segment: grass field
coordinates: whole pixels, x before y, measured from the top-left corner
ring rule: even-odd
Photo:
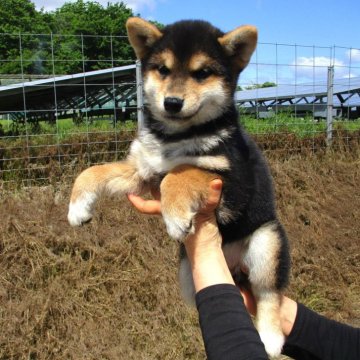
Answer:
[[[254,134],[292,133],[301,138],[314,136],[326,132],[326,120],[315,121],[311,116],[303,117],[295,117],[287,113],[280,113],[273,117],[264,119],[257,119],[252,116],[242,114],[240,117],[240,122],[249,133]],[[76,126],[71,119],[64,119],[56,122],[56,124],[51,125],[45,122],[40,122],[35,126],[31,124],[19,126],[18,130],[20,136],[25,134],[32,135],[55,135],[60,139],[64,139],[68,136],[75,134],[99,132],[111,132],[125,130],[135,130],[137,125],[136,122],[130,120],[123,122],[118,122],[115,124],[110,120],[96,119],[88,123],[84,122]],[[360,119],[354,120],[344,120],[336,119],[333,124],[333,129],[338,130],[355,131],[360,130]],[[0,127],[5,133],[5,135],[15,128],[13,122],[6,120],[0,120]]]
[[[314,136],[318,134],[326,132],[326,120],[314,120],[311,116],[301,117],[295,117],[285,113],[280,113],[273,117],[262,119],[257,119],[252,116],[246,115],[241,115],[240,122],[249,133],[254,134],[288,133],[292,133],[299,137],[304,138]],[[333,127],[334,130],[338,130],[355,131],[360,130],[360,119],[354,120],[342,120],[338,119],[334,120]]]
[[[2,191],[0,205],[0,329],[0,359],[63,360],[94,359],[187,360],[199,360],[205,357],[196,311],[186,306],[180,296],[177,276],[178,260],[178,244],[168,238],[161,218],[144,216],[135,212],[124,199],[104,198],[98,203],[95,219],[85,227],[74,229],[67,224],[66,216],[71,182],[58,178],[54,185],[21,188],[15,191]],[[292,273],[287,294],[327,317],[360,326],[360,193],[359,189],[360,167],[360,147],[353,146],[351,150],[321,153],[299,154],[278,157],[278,152],[269,152],[268,157],[275,183],[279,217],[284,225],[291,243]],[[69,169],[74,175],[77,170],[73,167]]]
[[[99,132],[97,133],[106,132],[113,132],[127,130],[134,130],[137,126],[136,122],[129,120],[122,122],[118,122],[114,125],[113,121],[102,119],[96,119],[88,123],[85,122],[75,125],[72,119],[63,119],[56,122],[56,124],[51,124],[42,121],[34,125],[34,124],[21,125],[17,126],[11,121],[5,120],[0,120],[0,127],[4,132],[5,137],[8,134],[21,136],[27,134],[31,136],[42,135],[55,135],[60,139],[64,139],[69,136],[76,134]]]
[[[133,122],[118,124],[115,129],[110,121],[101,120],[88,124],[74,125],[71,120],[60,120],[56,126],[41,123],[41,129],[23,129],[28,136],[19,135],[0,137],[1,200],[0,205],[0,312],[0,359],[63,360],[92,359],[196,360],[205,358],[196,311],[187,307],[180,297],[177,276],[178,245],[167,236],[161,219],[142,216],[133,211],[127,203],[118,199],[102,199],[98,205],[96,216],[90,224],[79,229],[69,228],[66,217],[71,181],[79,171],[91,163],[113,161],[123,157],[137,130]],[[283,118],[258,120],[242,117],[246,128],[254,134],[267,155],[275,181],[279,216],[288,233],[291,242],[292,274],[288,294],[326,316],[355,325],[360,324],[360,254],[359,241],[360,194],[359,189],[360,167],[360,140],[359,121],[350,123],[353,127],[346,130],[347,123],[339,123],[333,148],[326,152],[323,123],[315,123],[310,119],[289,119]],[[10,135],[7,124],[2,122],[2,130]],[[12,182],[20,186],[8,188],[4,185]],[[31,186],[30,179],[43,186]],[[308,136],[314,128],[320,132]]]

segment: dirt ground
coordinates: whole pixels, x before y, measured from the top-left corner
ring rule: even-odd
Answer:
[[[104,199],[100,201],[95,219],[88,225],[78,229],[71,228],[66,221],[67,206],[70,184],[26,189],[10,192],[2,192],[0,205],[0,359],[205,359],[204,351],[199,331],[196,311],[186,306],[181,299],[177,279],[177,244],[167,236],[161,219],[139,215],[122,199]],[[291,240],[292,274],[288,294],[328,317],[358,326],[360,321],[360,150],[347,152],[284,157],[270,156],[269,160],[275,180],[279,214]]]

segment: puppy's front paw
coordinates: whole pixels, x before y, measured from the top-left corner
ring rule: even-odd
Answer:
[[[187,235],[194,232],[193,218],[193,214],[190,214],[187,216],[182,217],[178,216],[172,216],[163,212],[163,216],[168,233],[170,237],[178,241],[181,241],[185,239]]]
[[[71,226],[79,226],[85,223],[90,221],[92,217],[92,209],[96,199],[96,195],[93,193],[84,193],[74,200],[70,202],[69,207],[68,216],[68,220]]]
[[[271,358],[275,358],[279,356],[280,356],[285,339],[284,340],[284,335],[281,333],[274,332],[268,331],[260,331],[259,334],[262,341],[265,347],[265,349],[267,353]]]

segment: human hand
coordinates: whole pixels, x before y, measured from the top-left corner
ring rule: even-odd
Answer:
[[[202,222],[207,220],[213,216],[213,213],[218,204],[220,200],[222,187],[222,181],[219,179],[215,179],[210,182],[209,187],[209,195],[204,208],[199,210],[198,217],[198,223],[202,223]],[[155,191],[151,191],[154,199],[146,200],[140,196],[133,194],[127,194],[127,197],[130,202],[140,213],[150,215],[161,215],[161,210],[160,193]]]
[[[280,315],[280,319],[282,331],[285,336],[289,336],[291,332],[296,319],[297,311],[297,302],[291,299],[284,295],[281,296]],[[257,311],[257,307],[256,300],[249,286],[240,286],[240,292],[243,298],[245,306],[247,310],[251,315],[256,316]]]
[[[233,281],[221,249],[222,240],[216,223],[215,210],[219,203],[221,197],[222,183],[221,179],[215,179],[209,183],[209,189],[208,198],[203,208],[201,208],[196,216],[195,233],[191,235],[185,240],[185,244],[189,259],[192,265],[192,269],[195,286],[197,291],[204,287],[218,283],[233,283]],[[128,199],[139,212],[150,215],[161,215],[160,193],[153,193],[154,200],[146,200],[136,195],[128,194]],[[282,328],[285,336],[289,335],[293,326],[296,317],[297,309],[297,303],[283,295],[280,310]],[[256,300],[250,288],[246,286],[242,286],[239,290],[244,300],[245,306],[250,314],[255,316],[257,311]]]
[[[193,271],[194,284],[197,291],[206,286],[217,283],[233,283],[232,277],[227,267],[225,259],[221,248],[222,240],[216,221],[215,210],[220,201],[222,188],[222,180],[218,179],[214,179],[209,184],[209,189],[207,198],[204,206],[200,209],[195,217],[194,222],[195,232],[185,239],[184,243]],[[141,213],[151,215],[161,215],[161,204],[159,194],[155,194],[155,199],[150,200],[146,200],[139,196],[132,194],[128,194],[127,196],[132,205]],[[220,263],[220,271],[215,271],[216,266]],[[212,269],[208,272],[204,269]]]
[[[256,300],[249,286],[240,286],[239,289],[244,301],[244,304],[247,310],[252,316],[256,316],[257,311],[257,307]]]
[[[148,200],[143,199],[142,197],[134,194],[127,194],[127,197],[130,202],[140,213],[150,215],[161,215],[161,211],[160,192],[152,191],[151,192],[152,194],[154,199]]]
[[[195,231],[185,239],[184,243],[189,257],[194,256],[193,252],[195,251],[200,255],[206,256],[208,250],[212,251],[213,248],[221,248],[222,240],[218,227],[215,214],[215,210],[219,203],[221,198],[222,186],[222,180],[218,179],[214,179],[209,184],[209,189],[208,196],[204,205],[198,212],[195,217],[194,220]]]

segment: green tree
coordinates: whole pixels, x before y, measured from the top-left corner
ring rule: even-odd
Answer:
[[[21,71],[28,73],[35,73],[41,69],[39,60],[45,57],[47,51],[42,44],[41,36],[31,36],[27,33],[35,33],[39,34],[46,33],[50,33],[50,27],[44,20],[42,11],[37,11],[34,4],[29,0],[1,0],[0,5],[0,73],[21,73]]]
[[[93,70],[107,68],[113,66],[125,65],[129,62],[133,62],[135,57],[126,37],[125,23],[128,18],[133,15],[132,11],[123,3],[110,3],[105,7],[94,1],[77,0],[75,3],[65,3],[63,6],[52,13],[52,18],[51,27],[54,34],[55,58],[58,65],[57,72],[64,73]]]
[[[264,82],[261,86],[261,88],[273,87],[277,86],[276,83],[272,82]]]
[[[47,23],[43,21],[43,11],[37,11],[34,4],[29,0],[1,0],[0,5],[0,33],[20,33],[18,32],[27,33],[48,33],[50,29]]]
[[[250,90],[255,89],[265,88],[277,86],[276,83],[272,82],[265,82],[262,84],[255,84],[245,87],[246,90]]]
[[[73,3],[67,3],[52,12],[38,11],[30,0],[0,0],[0,74],[54,74],[66,74],[106,68],[123,65],[134,61],[135,57],[126,37],[125,21],[134,14],[123,2],[109,3],[105,7],[95,1],[78,0]]]

